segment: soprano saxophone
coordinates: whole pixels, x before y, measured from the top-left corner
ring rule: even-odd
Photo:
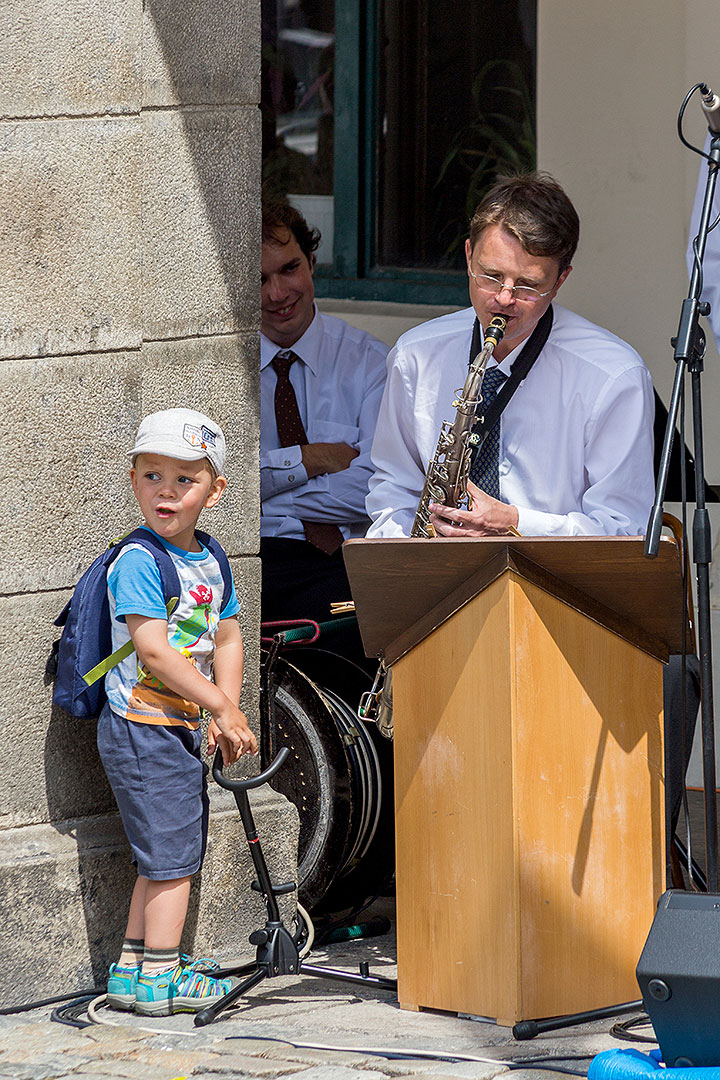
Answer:
[[[431,520],[430,503],[434,502],[453,507],[460,507],[468,502],[467,486],[473,449],[480,441],[481,436],[472,431],[477,420],[476,409],[482,401],[481,388],[486,366],[496,347],[502,339],[507,323],[505,316],[495,315],[485,330],[483,347],[470,365],[465,383],[453,403],[456,413],[454,420],[442,422],[435,454],[429,465],[410,535],[416,537],[432,538],[436,536]],[[375,721],[378,731],[388,739],[393,738],[392,699],[392,669],[381,660],[372,689],[363,695],[358,710],[360,719]]]

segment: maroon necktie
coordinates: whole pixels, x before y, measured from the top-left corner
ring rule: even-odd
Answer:
[[[289,377],[290,366],[299,358],[289,350],[283,350],[274,357],[272,363],[277,375],[274,403],[277,431],[281,446],[306,445],[308,441],[300,413],[294,388]],[[338,526],[334,524],[311,521],[302,521],[306,540],[330,556],[340,548],[343,542],[343,535]]]

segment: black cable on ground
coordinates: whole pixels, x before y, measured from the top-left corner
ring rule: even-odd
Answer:
[[[85,990],[74,991],[75,993],[58,996],[0,1009],[0,1015],[11,1015],[33,1010],[39,1008],[57,1004],[57,1003],[74,1001],[82,996],[90,1000],[106,992],[106,987],[102,987]]]
[[[537,1057],[528,1057],[522,1059],[522,1065],[528,1065],[542,1062],[561,1061],[571,1061],[590,1060],[596,1056],[594,1052],[589,1054],[567,1054],[545,1055]]]
[[[634,1034],[632,1032],[635,1027],[646,1026],[651,1026],[651,1021],[647,1014],[641,1014],[625,1021],[614,1024],[608,1033],[613,1037],[621,1041],[643,1042],[652,1043],[657,1045],[657,1039],[646,1035]]]
[[[350,1051],[391,1060],[427,1060],[451,1062],[473,1061],[495,1063],[511,1070],[525,1069],[530,1065],[536,1069],[556,1072],[574,1076],[587,1077],[587,1072],[548,1063],[555,1061],[590,1060],[595,1055],[550,1055],[540,1058],[536,1057],[513,1061],[506,1059],[492,1059],[473,1055],[445,1053],[441,1051],[419,1051],[415,1053],[405,1050],[394,1051],[390,1049],[324,1046],[318,1044],[316,1048],[342,1052]],[[232,1035],[225,1037],[224,1041],[239,1040],[254,1040],[278,1042],[297,1049],[312,1048],[311,1044],[297,1042],[287,1039],[261,1035]]]
[[[98,996],[97,992],[93,992],[76,998],[53,1010],[51,1017],[52,1021],[77,1028],[85,1028],[94,1026],[90,1020],[80,1020],[79,1016],[86,1011],[88,1004]]]
[[[634,1029],[638,1027],[651,1027],[651,1023],[650,1018],[644,1014],[631,1018],[626,1021],[617,1023],[612,1026],[609,1032],[611,1036],[621,1041],[642,1042],[651,1043],[657,1045],[657,1040],[654,1036],[650,1036],[634,1033]]]

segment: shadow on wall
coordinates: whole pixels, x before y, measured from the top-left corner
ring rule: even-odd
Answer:
[[[208,224],[212,232],[212,247],[221,267],[232,326],[215,326],[216,311],[207,311],[207,327],[200,327],[200,333],[254,328],[257,301],[255,285],[256,276],[248,265],[252,253],[260,249],[252,238],[260,236],[260,128],[257,104],[259,99],[260,39],[259,5],[206,0],[191,4],[179,4],[174,0],[146,0],[144,19],[151,21],[144,34],[154,42],[144,53],[145,106],[183,106],[179,116],[195,175],[188,190],[187,177],[168,168],[159,180],[158,197],[165,199],[174,241],[187,249],[159,252],[158,269],[163,270],[160,260],[192,256],[197,224]],[[144,253],[150,260],[150,273],[155,256],[152,251]],[[160,48],[157,56],[154,50],[155,39]],[[167,243],[164,236],[158,237],[160,245]]]
[[[91,969],[91,973],[77,972],[81,982],[89,976],[97,987],[106,981],[108,964],[117,958],[125,929],[122,910],[112,904],[112,897],[126,891],[129,898],[134,876],[130,863],[129,852],[117,814],[117,807],[99,758],[96,743],[96,721],[72,717],[57,706],[53,706],[44,746],[45,781],[50,822],[60,835],[72,837],[77,845],[77,887],[82,900]]]
[[[248,272],[248,253],[253,250],[252,237],[260,233],[260,174],[259,119],[251,108],[259,98],[259,9],[256,28],[242,5],[216,0],[178,6],[176,0],[146,0],[144,15],[159,44],[159,51],[150,46],[145,55],[145,105],[159,107],[150,120],[153,149],[146,198],[162,200],[165,206],[156,235],[147,236],[143,263],[149,318],[146,337],[166,338],[249,329],[255,320],[254,275]],[[77,846],[77,884],[82,900],[93,977],[98,985],[105,982],[108,964],[118,957],[135,876],[113,796],[97,753],[95,721],[78,720],[53,706],[44,744],[45,783],[50,823],[61,836],[72,837]],[[207,265],[221,268],[220,293],[192,297],[190,290]],[[195,301],[188,332],[167,315],[157,283],[164,282],[164,297],[174,293],[181,320]],[[201,882],[195,875],[184,938],[194,940]],[[182,272],[200,253],[206,258],[195,275]],[[177,103],[190,108],[162,110]],[[210,237],[198,236],[201,229],[210,230]]]

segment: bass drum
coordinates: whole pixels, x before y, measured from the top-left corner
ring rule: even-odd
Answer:
[[[292,663],[282,657],[275,660],[271,676],[270,748],[272,757],[285,745],[292,753],[271,785],[293,802],[299,812],[298,895],[303,906],[320,913],[338,912],[357,907],[384,890],[391,881],[394,869],[394,825],[392,745],[378,734],[374,725],[358,720],[355,710],[361,694],[371,686],[368,674],[346,658],[322,649],[299,647],[292,652]]]

